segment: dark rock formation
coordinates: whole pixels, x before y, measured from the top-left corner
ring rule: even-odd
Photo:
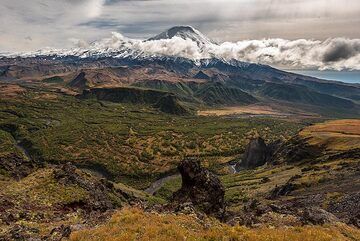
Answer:
[[[31,237],[38,235],[40,231],[39,230],[35,228],[31,228],[23,225],[16,225],[10,229],[8,233],[4,234],[0,234],[0,240],[11,240],[20,241],[31,240]]]
[[[30,174],[37,166],[34,162],[18,155],[14,153],[13,153],[8,154],[8,155],[0,157],[0,170],[1,170],[5,171],[8,175],[18,180]]]
[[[320,208],[312,207],[311,208],[307,208],[304,210],[302,219],[305,224],[322,225],[326,223],[333,223],[338,221],[337,217],[330,213]]]
[[[242,168],[253,168],[261,166],[271,159],[272,156],[278,148],[281,142],[279,141],[274,142],[267,145],[264,140],[260,137],[259,137],[250,141],[245,151],[244,156],[241,162],[236,165],[236,169],[238,170]]]
[[[266,162],[267,156],[268,150],[267,152],[267,147],[265,142],[262,138],[258,137],[258,138],[251,140],[247,147],[245,151],[244,157],[241,163],[240,164],[241,167],[248,168],[253,168],[264,165]]]
[[[354,214],[356,215],[349,220],[349,224],[356,226],[358,228],[360,228],[360,214],[358,213],[359,214]]]
[[[272,190],[270,194],[270,198],[273,199],[281,196],[285,196],[289,194],[297,188],[295,184],[294,184],[289,181],[283,185],[279,186],[277,186]]]
[[[204,79],[208,80],[211,78],[202,71],[199,71],[196,75],[195,74],[193,78],[198,79]]]
[[[307,143],[305,139],[300,138],[299,136],[296,136],[291,139],[280,146],[275,152],[272,156],[269,161],[273,164],[288,163],[294,163],[305,160],[309,159],[310,160],[314,160],[321,153],[321,149],[317,148],[318,147],[311,146]]]
[[[101,179],[95,178],[79,170],[74,166],[70,164],[66,164],[57,169],[54,170],[54,179],[66,186],[75,185],[87,191],[89,194],[87,199],[79,201],[80,202],[66,204],[64,208],[73,209],[82,209],[86,211],[104,211],[115,208],[121,206],[121,201],[130,198],[120,190],[116,189],[113,184],[105,179]]]
[[[50,233],[50,237],[47,237],[48,240],[62,240],[70,237],[70,235],[72,231],[70,226],[65,225],[61,225],[61,226],[54,228]]]
[[[78,96],[81,98],[96,98],[102,101],[108,101],[118,103],[122,103],[145,104],[156,104],[161,98],[169,93],[167,92],[155,90],[137,88],[125,87],[118,87],[114,88],[94,88],[88,89],[83,91],[82,95]]]
[[[88,84],[88,79],[87,81],[85,72],[81,72],[79,75],[68,84],[71,87],[80,89],[84,89],[89,87]]]
[[[334,214],[340,219],[342,220],[346,223],[354,225],[360,228],[360,193],[359,191],[357,192],[352,192],[344,195],[338,200],[331,200],[326,210]]]
[[[206,213],[206,214],[213,215],[218,218],[222,218],[224,214],[225,207],[224,202],[224,198],[225,190],[219,179],[213,174],[204,168],[200,166],[200,161],[196,159],[185,159],[179,164],[178,169],[182,177],[182,187],[178,191],[174,193],[172,198],[173,204],[179,205],[185,203],[190,202],[198,209]]]

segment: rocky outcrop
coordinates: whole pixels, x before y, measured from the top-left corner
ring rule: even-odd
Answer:
[[[357,192],[349,193],[344,195],[339,199],[335,200],[331,200],[326,210],[334,214],[340,219],[349,224],[351,224],[355,226],[360,228],[360,193],[358,190]]]
[[[83,172],[79,170],[74,166],[70,164],[65,164],[59,168],[54,170],[54,177],[56,181],[66,186],[70,186],[75,185],[86,191],[88,193],[87,198],[78,202],[70,203],[66,204],[65,208],[72,209],[76,209],[80,208],[86,211],[97,211],[95,210],[103,211],[115,208],[121,206],[121,201],[130,198],[120,190],[116,189],[112,183],[105,179],[100,179],[90,176]]]
[[[198,79],[203,79],[208,80],[211,78],[209,76],[202,71],[199,71],[196,75],[195,74],[193,78]]]
[[[339,221],[336,216],[320,208],[314,207],[310,207],[312,208],[306,208],[303,212],[303,218],[302,216],[303,223],[308,224],[318,225],[322,225],[326,223],[334,223],[338,221]]]
[[[0,170],[1,170],[5,171],[8,175],[18,180],[30,174],[33,170],[37,168],[37,165],[33,162],[19,155],[14,153],[10,153],[10,154],[0,157]]]
[[[196,209],[200,210],[207,214],[212,215],[218,218],[222,218],[224,214],[225,209],[224,198],[225,190],[218,177],[213,174],[204,168],[200,166],[200,161],[196,159],[189,158],[184,160],[179,164],[178,169],[182,177],[182,187],[178,191],[174,193],[172,199],[172,203],[176,205],[180,205],[184,203],[192,203]]]
[[[285,196],[288,195],[297,188],[295,184],[294,184],[290,181],[283,185],[277,186],[271,191],[270,196],[271,199],[274,199],[281,196]]]
[[[246,149],[243,160],[240,164],[241,167],[250,168],[252,168],[264,165],[266,163],[267,155],[267,147],[265,142],[262,138],[258,137],[258,138],[251,140]]]
[[[239,170],[243,168],[255,168],[263,165],[272,158],[272,157],[274,153],[278,148],[281,142],[279,141],[274,142],[267,145],[264,140],[260,137],[258,137],[254,139],[250,141],[250,142],[246,148],[242,161],[235,166],[236,170]]]
[[[275,152],[272,156],[269,161],[273,164],[288,163],[290,164],[309,159],[310,160],[314,160],[321,153],[321,149],[317,148],[319,147],[312,146],[307,143],[306,139],[301,138],[298,136],[296,136],[281,145]]]
[[[86,73],[84,72],[80,72],[82,73],[78,74],[76,78],[71,81],[68,85],[71,87],[80,89],[84,89],[89,87],[89,82],[86,78]]]

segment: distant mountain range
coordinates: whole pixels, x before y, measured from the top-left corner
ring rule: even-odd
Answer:
[[[189,106],[226,106],[245,105],[255,103],[274,103],[280,106],[287,106],[327,116],[333,116],[337,115],[353,117],[360,117],[360,86],[355,84],[349,84],[324,80],[283,71],[264,65],[239,61],[234,59],[225,59],[214,56],[200,57],[195,59],[180,56],[168,49],[162,54],[159,50],[156,54],[146,48],[146,43],[157,43],[156,47],[163,42],[179,39],[188,41],[201,49],[217,44],[197,30],[189,26],[176,26],[150,39],[138,42],[130,42],[126,40],[117,39],[116,44],[110,48],[96,42],[85,48],[76,48],[68,50],[54,50],[50,49],[29,53],[3,55],[0,59],[0,81],[41,81],[51,84],[61,85],[81,92],[85,89],[111,87],[144,88],[170,92],[176,95],[179,100]]]

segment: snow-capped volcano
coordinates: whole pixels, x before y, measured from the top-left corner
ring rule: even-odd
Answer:
[[[243,40],[235,42],[225,42],[217,44],[196,29],[190,26],[175,26],[153,37],[146,40],[128,38],[117,32],[113,32],[111,37],[98,40],[91,43],[87,43],[83,41],[79,41],[79,46],[68,49],[63,49],[45,48],[37,51],[18,53],[0,53],[0,58],[12,58],[19,57],[23,58],[36,57],[51,58],[56,59],[70,57],[95,60],[103,58],[138,60],[149,60],[163,58],[170,58],[175,59],[182,58],[197,64],[214,60],[233,65],[248,63],[257,63],[291,69],[312,69],[316,68],[322,70],[328,69],[341,70],[345,69],[350,70],[359,70],[360,62],[359,51],[360,41],[356,39],[333,38],[322,41],[316,40],[307,40],[303,39],[299,40],[273,39],[251,40]],[[348,56],[343,58],[339,58],[334,61],[326,61],[336,55],[331,54],[341,52],[343,47],[349,50]]]
[[[33,52],[5,54],[1,56],[7,57],[31,57],[44,56],[63,57],[72,56],[82,58],[99,58],[103,57],[122,58],[132,58],[134,59],[154,57],[179,57],[197,61],[203,59],[212,58],[213,56],[210,49],[215,49],[217,45],[203,34],[201,32],[190,26],[176,26],[166,31],[147,40],[133,39],[128,38],[119,33],[113,32],[112,37],[99,40],[89,44],[69,49],[60,49],[46,48]]]
[[[184,40],[189,39],[197,43],[198,46],[201,47],[211,44],[215,44],[213,41],[196,29],[190,26],[175,26],[161,33],[160,34],[148,39],[148,41],[154,40],[158,40],[171,39],[175,37],[178,37],[184,39]]]

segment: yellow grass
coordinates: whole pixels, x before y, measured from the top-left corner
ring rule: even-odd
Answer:
[[[360,240],[360,230],[340,224],[333,226],[309,226],[297,227],[265,228],[252,229],[240,226],[232,227],[210,219],[201,222],[191,215],[184,215],[149,213],[136,208],[125,208],[115,214],[107,224],[94,229],[78,231],[73,233],[69,239],[73,241],[99,241],[103,240],[110,241],[128,241],[132,240],[147,241],[162,241],[183,240],[194,241],[199,240],[250,241],[320,241]]]
[[[26,90],[18,85],[14,84],[10,84],[6,85],[6,84],[4,85],[0,84],[0,98],[13,98],[17,96],[25,93],[26,91]]]
[[[305,128],[304,130],[300,132],[300,136],[307,138],[309,138],[309,143],[313,145],[324,146],[329,150],[348,150],[358,148],[360,148],[360,120],[342,120],[330,121]]]
[[[222,108],[223,109],[202,110],[201,110],[196,113],[200,116],[217,116],[236,115],[242,114],[263,115],[282,115],[284,114],[280,112],[275,110],[269,106],[251,105],[247,105],[249,106],[228,107]]]

